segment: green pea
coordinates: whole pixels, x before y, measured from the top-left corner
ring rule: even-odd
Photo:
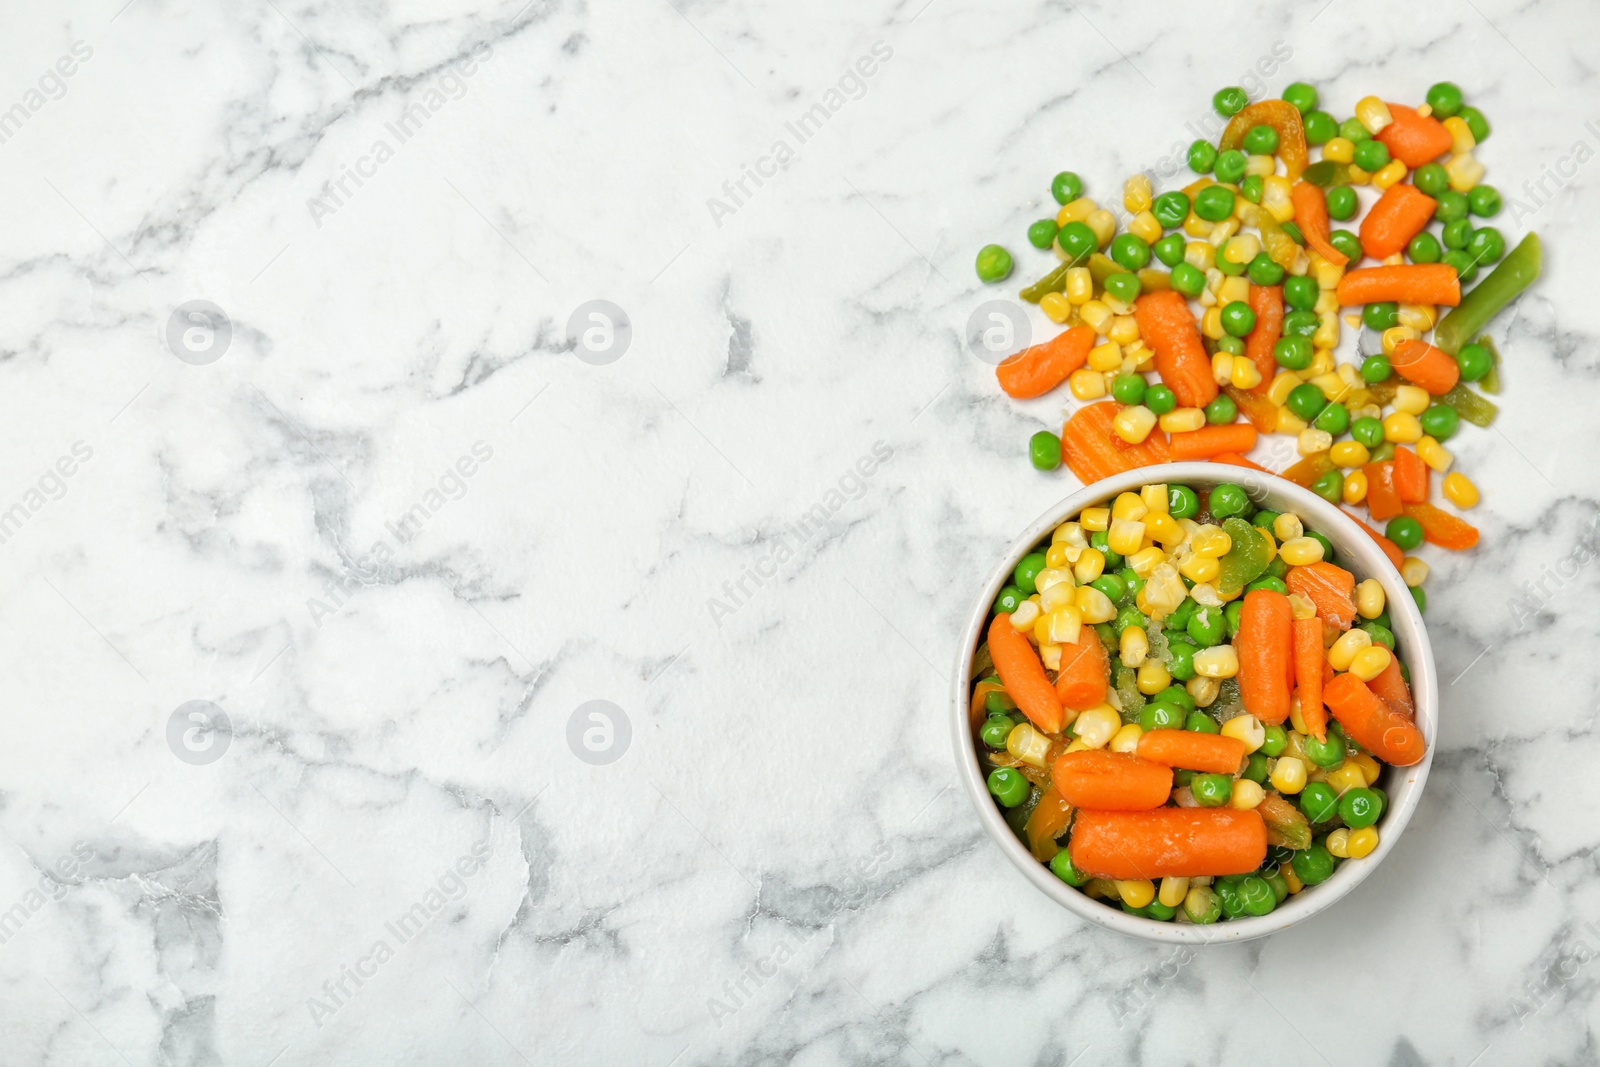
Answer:
[[[1346,432],[1350,422],[1348,410],[1343,403],[1329,403],[1311,422],[1314,428],[1326,431],[1337,438]]]
[[[1365,631],[1371,636],[1373,644],[1382,645],[1391,651],[1395,651],[1395,639],[1391,631],[1384,625],[1380,624],[1374,620],[1368,620],[1361,623],[1359,628]]]
[[[1034,552],[1024,556],[1016,566],[1013,576],[1015,586],[1028,596],[1038,591],[1035,582],[1038,573],[1047,566],[1046,558],[1043,553]]]
[[[1048,249],[1054,242],[1058,227],[1054,219],[1046,218],[1034,222],[1027,228],[1027,238],[1034,247],[1040,249]]]
[[[1352,829],[1360,829],[1373,825],[1381,815],[1381,808],[1376,796],[1371,790],[1364,787],[1356,787],[1349,790],[1339,799],[1338,810],[1340,818]]]
[[[1014,768],[1005,767],[996,769],[989,774],[987,782],[989,790],[1004,807],[1015,808],[1027,799],[1031,788],[1027,778]]]
[[[1123,580],[1132,594],[1136,594],[1144,587],[1144,581],[1132,568],[1122,567],[1118,572],[1117,576]],[[1114,627],[1114,636],[1120,636],[1120,627]],[[1111,567],[1110,559],[1112,554],[1108,554],[1106,567]],[[1119,562],[1122,557],[1118,556]],[[1144,618],[1141,613],[1140,618]]]
[[[1465,285],[1471,282],[1476,275],[1478,270],[1477,263],[1468,252],[1463,249],[1448,250],[1441,258],[1441,262],[1451,267],[1456,271],[1461,285]]]
[[[1473,227],[1471,221],[1465,217],[1446,223],[1441,234],[1444,247],[1452,250],[1465,248],[1470,242],[1473,234]]]
[[[1263,916],[1273,911],[1276,906],[1277,898],[1271,886],[1260,875],[1247,875],[1241,883],[1239,891],[1243,901],[1245,913],[1254,916]]]
[[[1350,117],[1341,122],[1339,128],[1339,135],[1355,144],[1360,143],[1372,137],[1360,120],[1354,117]]]
[[[1159,899],[1155,899],[1143,909],[1145,916],[1158,921],[1166,921],[1172,919],[1176,913],[1176,909],[1161,903]]]
[[[1075,172],[1064,171],[1057,174],[1053,179],[1051,185],[1051,192],[1057,203],[1063,205],[1077,199],[1083,195],[1083,184],[1080,178]]]
[[[1424,532],[1422,526],[1416,519],[1402,515],[1390,520],[1385,529],[1385,536],[1403,551],[1410,551],[1418,547],[1423,542]]]
[[[1316,541],[1323,547],[1323,561],[1330,563],[1335,562],[1335,552],[1331,543],[1328,538],[1318,531],[1314,530],[1305,530],[1303,535]]]
[[[1329,217],[1340,222],[1353,218],[1359,208],[1358,199],[1354,189],[1346,185],[1331,187],[1326,194],[1326,205]]]
[[[1206,283],[1205,273],[1187,262],[1180,262],[1172,268],[1168,282],[1174,290],[1191,299],[1196,298],[1204,291]]]
[[[1009,614],[1030,596],[1013,585],[1006,585],[999,593],[992,609],[993,613],[1000,614]]]
[[[1169,191],[1156,196],[1152,204],[1152,211],[1159,223],[1166,228],[1173,228],[1181,225],[1188,215],[1190,208],[1190,198],[1182,191]]]
[[[1307,422],[1316,417],[1328,403],[1321,389],[1312,383],[1303,383],[1295,388],[1288,394],[1286,405],[1295,416]]]
[[[1337,796],[1333,788],[1322,782],[1313,782],[1306,785],[1298,798],[1299,806],[1309,821],[1314,824],[1329,821],[1337,812]],[[1300,873],[1297,865],[1296,872]]]
[[[1002,690],[989,692],[985,699],[985,709],[990,716],[1007,716],[1017,709],[1017,704],[1008,694]],[[995,676],[992,681],[998,682],[998,676]]]
[[[1229,242],[1225,240],[1221,245],[1217,247],[1214,259],[1214,265],[1223,275],[1229,277],[1242,275],[1246,271],[1247,264],[1234,262],[1224,255],[1226,249]]]
[[[1458,86],[1448,81],[1442,81],[1435,84],[1428,89],[1425,99],[1436,119],[1442,120],[1456,114],[1463,105],[1463,94]]]
[[[1282,513],[1268,509],[1261,509],[1253,516],[1251,521],[1252,525],[1268,530],[1270,532],[1272,525],[1280,515]]]
[[[1325,741],[1320,741],[1313,735],[1307,736],[1303,742],[1307,756],[1313,763],[1324,769],[1333,769],[1343,762],[1347,754],[1343,739],[1337,734],[1328,731]]]
[[[1360,241],[1356,234],[1344,229],[1339,229],[1331,232],[1328,239],[1330,244],[1337,250],[1346,256],[1352,264],[1362,258],[1363,251]]]
[[[1302,120],[1307,113],[1315,108],[1318,102],[1318,94],[1316,89],[1308,83],[1302,82],[1293,82],[1285,87],[1282,94],[1282,99],[1294,106],[1302,115]]]
[[[986,283],[1001,281],[1011,274],[1013,267],[1012,257],[1006,249],[996,244],[990,244],[981,248],[976,258],[976,269],[979,279]]]
[[[1392,368],[1388,358],[1380,354],[1375,354],[1365,358],[1360,367],[1359,373],[1364,381],[1374,384],[1385,381],[1392,375]]]
[[[1287,313],[1283,319],[1282,330],[1284,335],[1302,337],[1309,339],[1313,337],[1320,324],[1319,316],[1313,311],[1306,309],[1297,309]]]
[[[1103,623],[1092,626],[1096,636],[1104,646],[1113,647],[1117,644],[1117,639],[1114,628],[1110,624]]]
[[[1235,600],[1226,605],[1223,612],[1227,636],[1231,638],[1237,634],[1240,626],[1242,614],[1242,600]]]
[[[1127,588],[1121,578],[1114,574],[1105,573],[1090,583],[1091,586],[1099,590],[1114,604],[1120,602],[1126,594]]]
[[[1153,701],[1146,704],[1140,711],[1140,726],[1145,731],[1160,729],[1180,729],[1186,716],[1184,710],[1178,705],[1163,701]]]
[[[1250,754],[1241,777],[1255,782],[1259,784],[1265,783],[1268,774],[1267,765],[1267,757],[1259,751]]]
[[[1417,586],[1410,589],[1411,594],[1419,612],[1425,612],[1427,599],[1424,591],[1421,586]],[[1406,665],[1402,662],[1401,667],[1402,676],[1405,676],[1405,680],[1409,683],[1409,671]]]
[[[1394,443],[1384,442],[1370,449],[1370,462],[1387,462],[1393,458],[1395,451]]]
[[[1333,874],[1335,867],[1335,859],[1322,843],[1313,843],[1309,848],[1297,851],[1291,865],[1297,876],[1305,885],[1315,885],[1327,880]]]
[[[1368,328],[1380,332],[1398,324],[1398,304],[1394,302],[1376,302],[1367,304],[1363,307],[1362,314],[1363,324]]]
[[[1455,409],[1448,404],[1434,403],[1429,406],[1419,418],[1424,433],[1441,442],[1446,441],[1455,434],[1459,423],[1459,416]]]
[[[1134,273],[1120,272],[1106,277],[1104,284],[1106,292],[1117,299],[1129,303],[1137,298],[1142,288],[1139,278]]]
[[[1116,262],[1130,271],[1136,271],[1146,266],[1151,258],[1150,246],[1144,239],[1133,233],[1122,233],[1111,241],[1109,248],[1110,257]]]
[[[1137,405],[1141,403],[1148,384],[1143,376],[1136,373],[1122,374],[1113,381],[1111,392],[1113,398],[1119,403],[1126,405]]]
[[[1240,183],[1240,194],[1250,202],[1260,204],[1264,194],[1264,178],[1258,174],[1251,174],[1245,176]]]
[[[1053,431],[1041,430],[1032,435],[1029,444],[1030,461],[1035,468],[1041,471],[1053,471],[1059,467],[1061,460],[1061,440]]]
[[[1489,137],[1491,129],[1487,120],[1477,108],[1469,106],[1463,106],[1458,113],[1467,123],[1476,143],[1480,144]]]
[[[1244,355],[1246,345],[1243,339],[1228,334],[1212,342],[1216,351],[1226,352],[1231,355]]]
[[[1250,506],[1249,498],[1244,489],[1233,483],[1218,483],[1208,494],[1208,508],[1213,518],[1219,521],[1235,515],[1242,515]]]
[[[1370,450],[1383,442],[1384,432],[1381,421],[1373,417],[1362,417],[1354,420],[1351,426],[1350,433],[1354,439]],[[1363,369],[1363,377],[1366,378],[1365,363]],[[1372,381],[1372,377],[1365,380]]]
[[[1269,758],[1275,758],[1281,755],[1287,746],[1287,732],[1282,725],[1272,725],[1265,728],[1265,737],[1259,751]]]
[[[1462,346],[1456,355],[1462,381],[1477,382],[1486,375],[1493,365],[1493,360],[1487,348],[1474,342]]]
[[[1148,388],[1145,395],[1145,406],[1151,411],[1158,416],[1175,410],[1177,402],[1175,395],[1170,388],[1164,385],[1158,384]]]
[[[1174,268],[1179,264],[1183,263],[1186,250],[1186,242],[1181,232],[1165,235],[1152,246],[1152,251],[1156,259],[1169,268]]]
[[[1222,914],[1221,902],[1216,892],[1209,887],[1195,886],[1188,892],[1182,905],[1184,912],[1193,924],[1208,925],[1217,922]]]
[[[1229,149],[1219,153],[1213,168],[1216,179],[1221,182],[1236,183],[1244,174],[1247,164],[1247,159],[1244,153],[1236,149]]]
[[[1391,156],[1387,146],[1381,140],[1369,139],[1355,144],[1353,158],[1355,166],[1370,173],[1376,172],[1390,162]]]
[[[1447,223],[1468,216],[1468,198],[1463,194],[1450,189],[1447,189],[1438,194],[1434,217],[1441,222]]]
[[[1236,86],[1230,86],[1219,90],[1213,96],[1212,105],[1217,114],[1224,118],[1230,118],[1249,104],[1249,96],[1243,88]]]
[[[1186,157],[1189,168],[1199,174],[1209,173],[1213,168],[1218,154],[1216,148],[1209,142],[1203,139],[1198,139],[1189,146]]]
[[[1232,776],[1224,774],[1207,773],[1195,775],[1190,784],[1190,790],[1200,807],[1219,807],[1227,803],[1231,797],[1232,787]]]
[[[1017,723],[1009,717],[1001,715],[988,718],[980,731],[980,737],[984,744],[990,748],[998,750],[1006,748],[1007,738]]]
[[[1098,238],[1094,231],[1084,221],[1076,220],[1061,227],[1056,236],[1056,243],[1069,263],[1078,263],[1099,249]]]
[[[1189,620],[1199,608],[1198,604],[1192,597],[1186,596],[1177,609],[1167,615],[1164,626],[1165,631],[1169,634],[1181,633],[1186,627]]]
[[[1263,575],[1247,585],[1247,591],[1262,589],[1270,590],[1287,596],[1288,591],[1285,583],[1282,579],[1269,575]]]
[[[1121,609],[1113,624],[1116,636],[1120,640],[1123,631],[1130,627],[1146,628],[1148,620],[1144,614],[1135,606],[1130,605]]]
[[[1270,874],[1262,874],[1261,876],[1271,888],[1275,899],[1275,903],[1281,904],[1289,894],[1288,884],[1283,875],[1275,870]]]
[[[1295,275],[1284,280],[1284,300],[1290,309],[1312,311],[1320,294],[1320,288],[1316,280],[1308,275]]]
[[[1252,259],[1248,267],[1248,274],[1252,283],[1263,287],[1277,285],[1283,281],[1286,272],[1283,267],[1274,260],[1265,252],[1260,252]]]
[[[1277,150],[1279,142],[1279,135],[1271,125],[1259,124],[1247,130],[1242,140],[1244,150],[1250,155],[1273,155]]]
[[[1299,228],[1292,220],[1281,224],[1280,227],[1297,245],[1304,247],[1306,242],[1303,234]]]
[[[1108,536],[1105,531],[1098,531],[1091,534],[1089,538],[1090,545],[1100,551],[1105,558],[1105,568],[1109,570],[1123,566],[1123,557],[1109,547]]]
[[[1505,254],[1505,239],[1498,229],[1486,226],[1475,230],[1466,249],[1480,265],[1490,266],[1498,262]]]
[[[1342,498],[1343,476],[1339,470],[1332,470],[1325,473],[1316,479],[1311,488],[1314,493],[1333,504],[1339,504]]]
[[[1221,310],[1221,319],[1224,330],[1229,334],[1236,337],[1243,337],[1249,334],[1255,325],[1256,316],[1246,302],[1236,300],[1228,303]]]
[[[1217,879],[1213,884],[1213,889],[1220,902],[1222,914],[1229,919],[1237,918],[1245,914],[1245,902],[1240,890],[1240,878],[1230,877]]]
[[[1173,703],[1184,709],[1186,713],[1196,710],[1196,704],[1193,698],[1182,685],[1172,684],[1158,693],[1153,699]]]
[[[1052,872],[1065,883],[1074,887],[1081,887],[1090,879],[1073,865],[1067,849],[1061,849],[1050,861],[1049,866]]]
[[[1197,649],[1185,641],[1169,640],[1167,667],[1172,677],[1180,681],[1186,681],[1194,677],[1193,656]]]
[[[1213,734],[1220,734],[1220,728],[1214,719],[1203,711],[1196,710],[1189,712],[1185,720],[1185,729],[1189,731]]]
[[[1449,188],[1449,176],[1443,165],[1436,163],[1427,163],[1415,171],[1412,177],[1413,184],[1418,190],[1431,197],[1437,197]]]
[[[1200,190],[1196,195],[1194,201],[1194,211],[1197,216],[1207,221],[1219,222],[1230,217],[1234,209],[1235,197],[1231,190],[1221,185],[1212,185]]]
[[[1224,614],[1221,608],[1202,606],[1188,620],[1185,632],[1198,648],[1208,648],[1220,644],[1225,635],[1225,624]]]
[[[1321,110],[1312,110],[1303,115],[1304,132],[1308,144],[1314,146],[1324,144],[1338,134],[1338,126],[1332,116]]]
[[[1214,425],[1230,425],[1238,419],[1238,408],[1236,402],[1230,397],[1225,394],[1220,394],[1203,408],[1203,412],[1208,423]]]
[[[1425,231],[1414,236],[1406,247],[1406,254],[1410,260],[1417,263],[1431,263],[1438,262],[1442,254],[1442,249],[1439,241],[1432,233]]]

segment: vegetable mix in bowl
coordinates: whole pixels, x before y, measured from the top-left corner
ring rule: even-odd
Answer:
[[[1427,743],[1414,721],[1408,669],[1397,656],[1382,584],[1341,567],[1328,540],[1292,513],[1257,509],[1241,486],[1222,482],[1199,494],[1186,485],[1153,483],[1077,513],[1022,559],[995,602],[987,633],[974,652],[970,723],[993,799],[1034,857],[1063,881],[1106,904],[1152,920],[1200,924],[1269,913],[1288,897],[1328,879],[1342,859],[1366,857],[1378,846],[1385,766],[1411,766],[1423,760]]]

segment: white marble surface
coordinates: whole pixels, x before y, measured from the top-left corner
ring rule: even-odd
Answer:
[[[0,510],[22,504],[0,549],[0,669],[9,695],[0,776],[0,1056],[7,1064],[1152,1063],[1595,1063],[1600,943],[1594,657],[1597,536],[1595,222],[1594,6],[1580,2],[1254,5],[879,3],[334,3],[99,0],[8,11],[0,110],[22,103],[0,148]],[[1103,196],[1192,137],[1211,93],[1279,49],[1269,88],[1311,79],[1345,112],[1367,91],[1414,101],[1439,76],[1459,79],[1497,128],[1480,153],[1505,191],[1565,166],[1565,185],[1507,230],[1544,232],[1549,278],[1502,323],[1508,392],[1499,432],[1463,431],[1454,447],[1484,489],[1482,549],[1434,562],[1432,626],[1446,692],[1442,741],[1422,808],[1393,858],[1337,909],[1268,941],[1177,956],[1083,926],[1029,887],[983,837],[954,780],[945,709],[956,634],[995,551],[1073,483],[1026,467],[1026,436],[1056,419],[1061,399],[1007,403],[959,338],[979,300],[971,255],[997,237],[1019,253],[1055,170],[1071,165]],[[162,339],[174,307],[200,299],[226,310],[233,336],[214,363],[180,362]],[[609,366],[575,359],[567,316],[599,297],[627,309],[632,346]],[[593,699],[619,707],[632,734],[619,760],[591,766],[569,747],[568,720]],[[168,744],[169,717],[189,700],[224,708],[233,732],[213,763]],[[788,127],[818,101],[839,106],[804,142]],[[1578,550],[1521,616],[1518,590]],[[729,201],[746,165],[772,174]]]

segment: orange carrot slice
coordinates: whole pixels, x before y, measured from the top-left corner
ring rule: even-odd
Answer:
[[[1009,614],[996,614],[988,629],[988,643],[991,659],[1007,693],[1035,726],[1046,733],[1059,734],[1066,724],[1063,710],[1054,688],[1049,681],[1038,655],[1026,637],[1012,627]]]
[[[1394,709],[1407,717],[1414,717],[1414,701],[1409,687],[1401,673],[1398,658],[1391,657],[1389,664],[1378,676],[1368,683],[1370,689]]]
[[[1238,658],[1238,681],[1241,700],[1245,709],[1266,725],[1278,724],[1289,718],[1291,695],[1289,680],[1293,614],[1287,596],[1271,590],[1260,589],[1247,592],[1242,603],[1238,631],[1232,641]]]
[[[1423,529],[1425,539],[1430,543],[1452,550],[1461,550],[1473,548],[1479,540],[1479,530],[1461,519],[1425,502],[1407,503],[1403,507],[1403,513],[1419,522]]]
[[[1270,387],[1273,378],[1279,371],[1273,350],[1276,343],[1282,336],[1282,325],[1285,313],[1282,286],[1250,286],[1247,306],[1256,314],[1255,324],[1245,341],[1245,355],[1257,366],[1262,379],[1250,392],[1264,398]],[[1264,426],[1246,412],[1259,431],[1270,432],[1276,426]]]
[[[1349,262],[1348,257],[1331,245],[1329,238],[1329,220],[1323,191],[1318,186],[1302,181],[1296,183],[1291,191],[1291,200],[1294,210],[1294,220],[1309,245],[1325,259],[1341,268]]]
[[[1366,501],[1370,516],[1374,521],[1383,522],[1400,514],[1402,505],[1394,483],[1394,465],[1392,461],[1370,462],[1362,466],[1368,482]]]
[[[1167,435],[1159,430],[1154,431],[1139,445],[1120,448],[1113,441],[1120,442],[1112,430],[1112,422],[1121,405],[1109,400],[1090,405],[1074,413],[1063,428],[1062,441],[1063,462],[1085,485],[1108,476],[1141,467],[1168,462],[1170,457]]]
[[[1255,810],[1164,807],[1142,812],[1079,811],[1068,847],[1073,865],[1089,876],[1113,879],[1157,879],[1168,876],[1191,877],[1250,873],[1259,867],[1266,855],[1267,837],[1265,822]]]
[[[1395,543],[1348,511],[1346,513],[1382,550],[1389,561],[1398,571],[1403,562],[1404,554]]]
[[[1438,202],[1409,183],[1399,182],[1388,188],[1367,213],[1359,226],[1359,236],[1363,250],[1368,257],[1382,259],[1402,251],[1411,239],[1423,230],[1432,219]]]
[[[1198,430],[1177,432],[1171,435],[1170,446],[1173,461],[1181,461],[1207,459],[1219,454],[1247,452],[1255,446],[1258,435],[1256,428],[1248,423],[1205,426]]]
[[[1000,363],[996,368],[996,375],[1002,389],[1012,398],[1025,399],[1040,396],[1056,388],[1073,372],[1084,364],[1096,338],[1094,328],[1080,324],[1064,331],[1049,341],[1032,346]]]
[[[1203,407],[1218,396],[1218,388],[1213,376],[1211,361],[1205,352],[1199,330],[1186,298],[1175,290],[1142,294],[1135,303],[1135,316],[1141,337],[1153,351],[1155,368],[1162,381],[1171,389],[1181,407]]]
[[[1320,618],[1341,630],[1348,630],[1353,623],[1356,614],[1353,595],[1355,583],[1352,573],[1332,563],[1321,561],[1308,565],[1291,567],[1285,579],[1289,591],[1307,598],[1314,604]]]
[[[1055,684],[1056,694],[1065,708],[1081,711],[1105,701],[1110,677],[1109,658],[1102,642],[1093,631],[1084,627],[1077,644],[1063,646],[1061,664]]]
[[[1074,809],[1052,785],[1042,793],[1040,799],[1026,821],[1024,829],[1031,852],[1035,858],[1042,862],[1048,862],[1061,850],[1055,840],[1068,827]]]
[[[1427,501],[1429,485],[1428,469],[1412,450],[1403,445],[1397,445],[1394,451],[1392,477],[1395,493],[1402,503]]]
[[[1321,742],[1326,742],[1326,710],[1322,701],[1324,651],[1322,619],[1314,618],[1293,620],[1293,653],[1296,683],[1302,718],[1309,731]]]
[[[1348,272],[1338,283],[1336,291],[1339,303],[1344,306],[1380,302],[1392,302],[1456,306],[1462,297],[1459,279],[1454,268],[1441,262],[1359,268]]]
[[[1435,159],[1452,148],[1453,140],[1449,132],[1440,121],[1430,116],[1422,116],[1414,108],[1390,102],[1389,107],[1393,122],[1378,133],[1377,139],[1388,147],[1392,157],[1401,161],[1408,168],[1413,170]]]
[[[1352,673],[1338,674],[1324,689],[1324,700],[1332,715],[1352,738],[1379,760],[1397,766],[1411,766],[1421,761],[1427,751],[1425,739],[1411,718],[1395,710]]]
[[[1172,790],[1172,771],[1170,767],[1145,760],[1134,755],[1097,749],[1063,753],[1052,767],[1052,785],[1067,802],[1083,810],[1114,811],[1140,811],[1158,807],[1166,803]]]
[[[1232,775],[1238,773],[1247,754],[1244,743],[1237,738],[1182,729],[1155,729],[1141,735],[1137,751],[1139,758],[1172,768],[1181,768],[1200,772]]]
[[[1436,396],[1448,393],[1458,382],[1460,373],[1457,361],[1439,348],[1419,339],[1409,339],[1397,345],[1390,359],[1393,369],[1402,377]]]
[[[1254,462],[1245,457],[1231,453],[1222,453],[1211,457],[1211,462],[1220,463],[1248,468],[1265,473],[1273,473],[1269,469]]]

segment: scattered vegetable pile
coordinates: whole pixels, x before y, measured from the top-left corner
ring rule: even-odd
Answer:
[[[1246,457],[1264,432],[1295,435],[1300,460],[1279,473],[1334,503],[1367,508],[1369,530],[1422,602],[1426,563],[1407,554],[1425,540],[1449,549],[1471,548],[1477,529],[1430,502],[1432,474],[1442,474],[1442,497],[1459,510],[1474,507],[1480,494],[1445,446],[1463,420],[1484,428],[1495,418],[1499,356],[1484,326],[1539,275],[1540,239],[1530,232],[1508,251],[1503,233],[1485,221],[1500,213],[1501,201],[1473,152],[1490,134],[1489,124],[1452,83],[1441,82],[1415,108],[1366,96],[1342,123],[1318,108],[1318,92],[1302,82],[1253,105],[1237,86],[1217,92],[1212,104],[1228,122],[1218,144],[1197,140],[1187,152],[1194,182],[1157,195],[1143,173],[1128,179],[1122,192],[1127,224],[1086,196],[1078,174],[1061,172],[1051,184],[1060,212],[1027,228],[1030,244],[1055,253],[1059,264],[1020,293],[1065,331],[1008,359],[996,369],[1001,388],[1013,398],[1042,397],[1065,382],[1080,406],[1058,434],[1042,430],[1030,440],[1030,460],[1042,471],[1064,464],[1086,484],[1115,473],[1170,460],[1206,459],[1261,468]],[[1009,251],[989,244],[976,257],[984,282],[1002,281],[1014,267]],[[1354,363],[1336,359],[1343,323],[1378,335]],[[1329,228],[1361,218],[1357,230]]]
[[[970,716],[993,797],[1034,856],[1068,884],[1136,916],[1201,924],[1270,912],[1289,895],[1328,879],[1342,859],[1367,857],[1376,847],[1387,794],[1377,785],[1386,765],[1411,766],[1425,757],[1425,740],[1415,724],[1408,670],[1397,656],[1382,584],[1340,567],[1327,540],[1292,513],[1255,509],[1242,487],[1222,482],[1201,497],[1188,486],[1152,484],[1081,512],[1022,560],[995,603],[986,641],[975,652]]]

